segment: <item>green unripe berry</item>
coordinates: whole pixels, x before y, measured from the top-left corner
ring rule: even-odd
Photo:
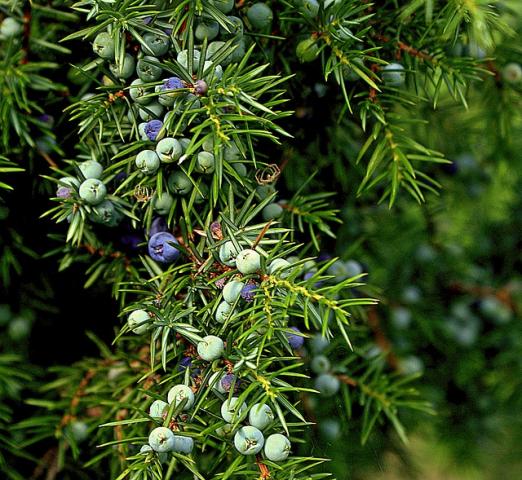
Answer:
[[[103,171],[103,166],[98,162],[94,160],[90,160],[81,162],[78,166],[82,174],[86,179],[93,178],[100,179],[102,175]]]
[[[140,117],[143,121],[147,122],[153,119],[159,119],[162,115],[165,107],[158,102],[154,101],[149,104],[138,107],[138,112]]]
[[[110,60],[114,60],[115,48],[115,44],[114,40],[111,35],[107,32],[100,32],[95,38],[93,44],[93,51],[99,56],[104,59]]]
[[[82,200],[91,205],[97,205],[101,203],[105,198],[107,192],[104,184],[101,180],[93,178],[89,178],[82,183],[79,188],[79,195]]]
[[[296,48],[296,55],[301,63],[306,63],[311,62],[316,59],[320,51],[319,47],[316,42],[315,38],[308,38],[299,42]]]
[[[261,258],[259,254],[255,250],[249,249],[244,249],[237,255],[236,260],[236,266],[239,271],[244,274],[250,274],[254,273],[260,269],[261,263]]]
[[[213,154],[205,151],[201,151],[197,156],[196,169],[199,173],[209,174],[213,173],[215,169],[215,159]]]
[[[229,282],[224,286],[223,291],[223,298],[226,302],[230,304],[234,304],[239,298],[242,290],[245,284],[239,281],[234,280]]]
[[[508,83],[512,84],[516,84],[522,82],[522,67],[519,63],[512,62],[505,65],[501,72],[503,80]]]
[[[288,438],[281,434],[273,434],[267,437],[264,448],[265,455],[270,461],[277,462],[283,461],[287,459],[290,453],[291,449],[291,443]]]
[[[183,411],[189,410],[194,405],[195,399],[194,393],[192,391],[188,386],[182,384],[178,384],[171,388],[168,393],[167,398],[168,403],[171,404],[174,402],[176,407],[186,400],[186,402],[183,407]]]
[[[240,250],[236,247],[232,241],[227,241],[220,246],[219,253],[219,257],[221,262],[228,266],[234,267],[236,264],[236,258]]]
[[[181,143],[176,139],[168,137],[159,141],[156,147],[156,152],[161,162],[166,163],[171,163],[177,161],[181,157],[183,150]]]
[[[239,176],[243,178],[246,177],[248,172],[246,166],[242,163],[234,163],[233,162],[232,167]]]
[[[136,334],[143,334],[149,329],[150,325],[150,316],[145,310],[139,309],[132,312],[127,319],[127,323],[130,329]]]
[[[323,396],[328,397],[335,395],[338,391],[340,387],[340,382],[338,378],[331,374],[327,373],[323,373],[316,378],[315,383],[315,387]]]
[[[241,417],[247,409],[247,406],[245,402],[239,403],[239,397],[233,397],[224,401],[221,407],[221,415],[223,419],[227,422],[234,422],[241,418]]]
[[[223,13],[229,13],[234,7],[234,0],[209,0],[215,7]]]
[[[193,185],[189,177],[183,172],[183,171],[179,170],[174,172],[169,176],[168,181],[168,186],[170,191],[178,195],[185,195],[189,193],[193,189]]]
[[[300,9],[306,17],[312,18],[317,16],[319,11],[319,3],[315,0],[302,0]]]
[[[218,22],[214,21],[206,21],[198,23],[195,32],[195,36],[198,40],[203,41],[206,39],[210,41],[217,37],[219,33],[219,26]]]
[[[158,59],[152,56],[145,56],[140,58],[137,63],[136,72],[140,79],[146,82],[152,82],[160,79],[162,72],[162,68],[159,63]]]
[[[184,68],[188,69],[188,60],[189,56],[188,49],[187,51],[186,49],[179,52],[176,58],[177,62],[181,64]],[[199,50],[194,49],[193,51],[193,55],[192,60],[193,69],[197,69],[198,66],[200,61],[201,54]]]
[[[25,317],[19,316],[11,320],[8,326],[7,332],[10,338],[14,341],[20,341],[24,339],[29,335],[31,328],[31,323],[29,319]]]
[[[151,150],[145,150],[138,153],[135,160],[136,167],[143,173],[148,175],[153,174],[159,169],[160,165],[160,160],[158,156],[155,151]]]
[[[256,193],[261,201],[264,199],[275,192],[275,188],[273,185],[267,184],[269,185],[260,185],[256,187]]]
[[[330,362],[326,356],[322,355],[317,355],[312,359],[311,364],[311,368],[316,374],[320,374],[328,372],[330,369]]]
[[[11,17],[5,17],[0,26],[0,37],[4,37],[7,38],[15,36],[21,33],[23,28],[21,24],[15,19]]]
[[[131,82],[131,87],[129,90],[129,94],[132,100],[139,104],[144,105],[148,104],[152,101],[153,97],[143,98],[148,93],[146,88],[142,86],[145,82],[139,78]]]
[[[262,216],[265,221],[269,221],[269,220],[278,218],[283,214],[283,210],[282,206],[277,203],[271,203],[269,204],[263,208],[262,212]]]
[[[174,202],[174,199],[170,193],[163,191],[160,195],[156,194],[153,200],[153,206],[154,210],[158,212],[159,214],[164,216],[168,214]]]
[[[242,455],[256,455],[262,450],[264,443],[264,438],[262,432],[254,426],[245,426],[240,428],[234,437],[234,446]]]
[[[154,418],[163,418],[163,415],[167,412],[169,407],[168,403],[165,402],[161,400],[155,400],[151,405],[149,409],[149,415]]]
[[[279,258],[273,260],[270,264],[268,268],[268,272],[271,276],[277,273],[277,275],[282,278],[287,278],[291,274],[293,269],[288,261],[284,259]]]
[[[264,3],[259,2],[254,4],[247,10],[247,16],[250,22],[254,28],[259,30],[263,30],[267,28],[271,25],[273,18],[273,13],[270,7]]]
[[[126,54],[123,62],[119,67],[115,64],[112,64],[108,67],[113,75],[120,79],[127,79],[131,77],[135,72],[136,64],[134,57],[130,54]]]
[[[243,34],[244,30],[244,26],[243,21],[239,18],[235,16],[227,16],[228,21],[226,24],[226,29],[222,29],[222,37],[225,39],[235,38],[239,39]]]
[[[385,84],[389,86],[398,87],[402,86],[405,82],[406,75],[404,69],[403,65],[396,63],[391,63],[383,68],[382,78]]]
[[[170,44],[169,39],[167,35],[160,35],[152,32],[148,32],[144,34],[143,39],[148,49],[143,49],[148,51],[152,55],[157,56],[161,56],[166,54],[169,48]]]
[[[226,424],[216,429],[215,433],[220,436],[223,437],[227,437],[231,435],[235,432],[235,429],[233,424],[226,423]]]
[[[79,421],[74,421],[69,424],[68,429],[70,433],[74,440],[78,443],[82,442],[88,438],[88,427],[86,423]]]
[[[233,143],[224,147],[224,159],[228,162],[232,162],[237,161],[242,159],[242,156],[239,148]]]
[[[175,452],[186,454],[190,454],[194,447],[194,440],[190,437],[178,435],[175,435],[174,439],[174,443],[173,450]]]
[[[153,450],[160,453],[172,451],[174,446],[174,434],[169,428],[165,427],[157,427],[150,433],[149,438],[149,444]]]
[[[212,361],[217,359],[221,357],[224,353],[224,342],[218,337],[211,335],[206,336],[198,343],[197,348],[198,355],[204,360],[208,361]]]
[[[220,323],[223,323],[228,320],[233,313],[234,313],[233,309],[231,305],[225,301],[222,301],[218,306],[215,313],[215,320]]]
[[[99,204],[94,206],[91,214],[89,218],[94,222],[97,223],[112,227],[116,226],[120,222],[122,218],[122,214],[115,208],[114,204],[108,200],[105,200]]]
[[[251,425],[261,430],[265,429],[274,419],[274,414],[271,408],[266,404],[257,403],[250,409],[248,418]]]

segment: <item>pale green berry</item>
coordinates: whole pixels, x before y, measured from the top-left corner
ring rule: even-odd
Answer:
[[[213,58],[216,54],[225,44],[225,42],[219,41],[215,41],[208,44],[206,54],[206,59],[209,60],[213,59]],[[224,62],[221,63],[226,66]]]
[[[236,258],[240,250],[238,249],[232,241],[227,241],[221,245],[219,251],[219,257],[221,262],[228,266],[234,267],[236,264]]]
[[[221,357],[224,353],[224,342],[218,337],[212,335],[208,335],[203,338],[197,345],[197,351],[199,356],[204,360],[208,361],[212,361],[217,359]]]
[[[115,42],[111,35],[107,32],[100,32],[95,38],[93,44],[93,51],[102,58],[110,60],[114,59],[115,49]]]
[[[190,454],[194,447],[194,440],[190,437],[178,435],[174,435],[174,442],[173,451],[180,453],[186,454]]]
[[[223,419],[227,422],[235,422],[240,419],[247,409],[247,406],[245,402],[240,403],[238,397],[233,397],[224,401],[221,407],[221,415]]]
[[[193,185],[189,177],[182,171],[178,170],[179,171],[172,172],[168,179],[168,186],[170,191],[178,195],[185,195],[189,193],[192,189]]]
[[[270,264],[268,268],[268,273],[271,275],[277,274],[280,278],[287,278],[291,274],[293,269],[290,262],[284,259],[279,258],[273,260]]]
[[[306,63],[311,62],[316,59],[319,54],[320,50],[318,45],[315,39],[311,37],[303,40],[298,43],[296,49],[296,55],[301,63]]]
[[[139,104],[144,105],[151,103],[153,99],[153,97],[142,98],[148,93],[146,88],[142,86],[145,82],[139,78],[131,82],[131,87],[129,90],[129,94],[132,100]]]
[[[94,207],[90,216],[89,217],[93,222],[105,225],[111,227],[118,225],[122,218],[122,214],[116,209],[114,204],[108,200],[104,200],[104,201]]]
[[[11,320],[8,326],[8,334],[11,339],[15,341],[19,341],[22,340],[28,336],[31,330],[31,322],[27,317],[18,316]]]
[[[160,140],[156,146],[156,152],[159,157],[161,162],[167,163],[171,163],[177,161],[181,157],[182,153],[182,147],[181,142],[174,138],[168,137]]]
[[[230,304],[234,304],[239,298],[245,283],[235,280],[227,282],[223,289],[223,298],[226,302]]]
[[[209,152],[212,153],[214,149],[214,139],[211,135],[204,140],[202,147],[205,152]]]
[[[231,63],[237,63],[241,61],[244,57],[246,53],[246,45],[245,41],[242,37],[239,41],[233,42],[236,47],[232,52],[228,58],[230,64]]]
[[[323,373],[316,378],[315,383],[315,389],[319,391],[323,396],[328,397],[335,395],[338,391],[340,387],[340,383],[339,379],[335,376],[331,374],[327,373]]]
[[[175,403],[175,407],[176,407],[186,400],[186,402],[183,408],[184,411],[189,410],[194,404],[195,400],[195,396],[190,387],[182,384],[178,384],[171,388],[168,393],[167,398],[169,404]]]
[[[23,29],[22,25],[15,19],[11,17],[5,17],[0,26],[0,37],[4,37],[7,38],[15,36],[21,33]]]
[[[272,219],[276,219],[280,217],[283,213],[283,207],[277,203],[270,203],[263,208],[262,212],[262,216],[265,221],[268,221]]]
[[[204,202],[208,197],[209,190],[207,186],[207,185],[199,183],[196,190],[195,191],[195,198],[194,202],[197,204],[200,204]]]
[[[196,171],[201,173],[208,174],[213,173],[215,169],[215,159],[213,154],[205,151],[203,151],[198,154],[197,158],[196,167]]]
[[[143,173],[148,175],[153,174],[159,169],[160,165],[160,160],[158,156],[155,151],[151,150],[145,150],[138,153],[135,160],[136,167]]]
[[[169,39],[167,35],[160,35],[152,32],[148,32],[143,35],[143,39],[145,44],[150,51],[151,55],[157,56],[161,56],[167,53],[170,45]]]
[[[234,37],[238,38],[243,35],[244,27],[243,21],[239,17],[233,16],[227,16],[226,28],[221,27],[222,29],[222,37],[225,39],[234,38]]]
[[[104,184],[101,180],[93,178],[89,178],[82,183],[79,188],[79,196],[86,202],[91,205],[97,205],[101,203],[105,198],[107,192]]]
[[[146,332],[149,328],[150,324],[150,317],[148,313],[144,310],[139,309],[132,312],[128,317],[127,322],[129,327],[134,333],[138,334],[142,334]]]
[[[164,216],[168,214],[174,202],[173,196],[169,192],[164,191],[160,195],[156,194],[153,200],[153,206],[154,210],[158,212],[159,214]]]
[[[153,119],[159,119],[162,115],[165,107],[156,101],[146,105],[139,106],[138,111],[140,117],[143,121],[147,122]]]
[[[209,0],[211,4],[212,4],[219,10],[223,13],[229,13],[234,7],[234,0]]]
[[[169,428],[165,427],[157,427],[150,433],[149,438],[149,444],[153,450],[160,453],[165,452],[172,451],[174,446],[174,434]]]
[[[163,418],[163,415],[167,412],[169,407],[168,403],[165,402],[161,400],[155,400],[151,405],[149,408],[149,415],[154,418]]]
[[[176,59],[178,63],[180,63],[184,68],[188,68],[188,60],[189,56],[188,49],[187,51],[186,49],[179,52]],[[200,61],[201,54],[199,50],[194,49],[193,52],[192,61],[193,69],[197,69],[198,66]]]
[[[234,444],[236,449],[243,455],[256,455],[262,450],[264,443],[264,437],[261,431],[255,427],[251,426],[245,426],[240,428],[234,437]]]
[[[120,79],[128,79],[133,75],[135,71],[136,63],[134,57],[129,54],[125,54],[123,63],[119,67],[115,64],[112,64],[108,67],[113,75]]]
[[[220,436],[225,437],[227,437],[231,435],[235,432],[235,428],[233,424],[226,423],[226,424],[216,429],[215,433]]]
[[[103,171],[103,166],[98,162],[94,160],[90,160],[81,162],[78,166],[82,174],[86,178],[93,178],[100,179],[102,175]]]
[[[222,301],[218,306],[215,313],[215,317],[216,321],[220,323],[224,323],[226,321],[232,316],[234,312],[232,306],[228,303],[226,301]]]
[[[402,65],[397,63],[391,63],[393,64],[386,65],[383,69],[382,77],[384,82],[389,86],[398,87],[402,86],[405,82],[406,74]]]
[[[291,443],[288,438],[281,434],[271,434],[266,440],[264,447],[264,452],[267,459],[274,462],[278,462],[286,460],[290,454],[291,448]]]
[[[340,424],[337,420],[331,419],[326,419],[320,422],[319,427],[321,434],[327,439],[331,441],[337,440],[341,435],[341,428]]]
[[[263,30],[267,28],[271,25],[273,18],[273,13],[270,7],[266,4],[261,2],[257,2],[252,5],[247,11],[247,16],[250,22],[254,28],[259,30]]]
[[[261,265],[261,258],[259,254],[255,250],[249,249],[244,249],[237,255],[236,260],[236,266],[239,271],[244,274],[250,274],[254,273],[260,269]]]
[[[274,193],[275,193],[275,187],[272,185],[260,185],[256,187],[256,193],[261,200],[265,199],[265,198]]]
[[[311,364],[311,368],[316,374],[320,374],[328,372],[330,369],[330,362],[326,356],[322,355],[317,355],[312,359]]]
[[[241,178],[242,178],[246,177],[248,172],[246,166],[242,163],[234,163],[233,162],[232,167]]]
[[[242,156],[240,150],[236,145],[232,143],[232,144],[225,146],[224,151],[224,159],[228,162],[233,162],[242,159]]]
[[[149,452],[153,452],[153,450],[151,446],[147,444],[144,444],[140,449],[140,454],[148,454]]]
[[[209,380],[209,384],[212,388],[215,391],[224,394],[226,393],[226,391],[221,383],[221,380],[223,376],[223,372],[219,371],[221,372],[216,372],[211,376]]]
[[[69,426],[69,430],[72,436],[77,443],[81,443],[88,438],[88,427],[86,423],[79,421],[73,421]]]
[[[514,84],[520,83],[522,80],[522,67],[520,64],[513,62],[506,64],[502,70],[502,77],[507,83]]]
[[[274,414],[271,408],[266,404],[257,403],[250,409],[249,414],[248,420],[251,425],[261,430],[265,429],[274,419]]]

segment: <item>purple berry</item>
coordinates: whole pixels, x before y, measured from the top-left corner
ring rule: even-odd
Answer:
[[[178,367],[178,368],[180,371],[190,367],[192,365],[192,361],[191,357],[184,356],[180,363]]]
[[[149,232],[149,236],[151,237],[160,232],[164,232],[168,231],[168,228],[166,220],[162,217],[157,217],[152,220],[151,226]]]
[[[141,236],[134,234],[126,234],[121,236],[120,240],[123,246],[132,251],[134,250],[138,250],[139,249],[139,245],[142,241],[143,243],[143,238]]]
[[[198,95],[203,95],[208,91],[208,87],[207,83],[203,80],[197,80],[194,85],[195,93]]]
[[[234,387],[234,391],[237,391],[238,388],[240,383],[239,379],[233,374],[227,374],[222,377],[221,381],[221,385],[225,392],[229,392],[231,389],[233,384],[235,383]]]
[[[154,141],[157,139],[160,132],[163,126],[163,122],[161,120],[153,119],[146,123],[144,127],[144,132],[148,139],[152,141]]]
[[[308,280],[315,275],[316,272],[306,272],[303,277],[304,280]]]
[[[184,86],[183,82],[180,78],[176,77],[171,77],[169,78],[164,80],[160,90],[164,91],[180,89],[184,88]]]
[[[151,16],[147,16],[142,19],[143,23],[143,24],[148,25],[151,23],[152,19],[152,17]]]
[[[286,334],[290,345],[293,349],[298,349],[302,347],[304,343],[304,339],[305,340],[303,336],[287,332]],[[290,329],[296,332],[301,333],[300,330],[296,327],[290,327]]]
[[[66,199],[71,197],[72,188],[64,186],[59,186],[56,192],[56,197]]]
[[[248,302],[252,302],[254,300],[255,296],[255,290],[257,289],[257,285],[252,283],[249,283],[242,289],[240,294],[243,299]]]
[[[161,263],[171,263],[179,257],[180,251],[171,244],[178,244],[178,242],[174,236],[167,232],[158,232],[149,239],[148,248],[149,255],[155,260]]]
[[[215,283],[216,287],[220,289],[223,289],[226,283],[226,279],[224,278],[220,278],[222,279],[218,279]]]

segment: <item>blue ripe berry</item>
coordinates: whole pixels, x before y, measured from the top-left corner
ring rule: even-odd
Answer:
[[[137,63],[136,72],[139,78],[145,82],[152,82],[157,80],[161,77],[162,71],[162,67],[161,67],[158,59],[152,56],[143,56]]]
[[[179,243],[172,234],[167,232],[160,232],[150,237],[148,244],[148,252],[151,258],[160,263],[172,263],[180,256],[180,252],[173,244],[177,245]]]
[[[156,147],[156,152],[159,157],[161,162],[166,163],[171,163],[177,161],[181,157],[182,153],[182,146],[180,142],[176,139],[170,137],[166,137],[159,141]]]
[[[316,374],[320,374],[325,373],[329,371],[331,366],[330,362],[326,356],[322,355],[318,355],[314,357],[313,358],[311,362],[311,368]]]
[[[93,178],[100,179],[102,175],[103,171],[103,166],[98,162],[94,160],[90,160],[81,162],[78,166],[82,174],[86,179]]]
[[[221,407],[221,415],[223,419],[227,422],[236,422],[243,414],[247,410],[247,406],[245,402],[239,403],[239,397],[232,397],[224,401]]]
[[[240,251],[236,258],[236,267],[241,273],[246,274],[250,274],[254,273],[260,269],[261,265],[261,258],[259,254],[255,250],[249,249],[245,249]]]
[[[165,132],[161,132],[163,125],[163,121],[156,119],[154,119],[147,122],[144,127],[144,132],[148,139],[152,141],[159,140],[163,135],[160,136],[160,131],[162,135]]]
[[[290,262],[284,259],[278,258],[273,260],[270,264],[268,268],[268,273],[271,275],[276,275],[282,278],[287,278],[291,274],[293,269]]]
[[[227,282],[223,289],[223,299],[229,304],[234,304],[238,299],[244,287],[244,283],[236,280]]]
[[[56,197],[64,199],[70,198],[73,190],[73,186],[79,187],[80,182],[76,178],[72,177],[63,177],[58,181],[66,185],[59,185],[56,191]]]
[[[383,69],[382,77],[384,82],[389,86],[395,87],[399,87],[404,85],[406,76],[404,68],[401,64],[395,63],[391,63],[393,64],[386,65]]]
[[[267,28],[271,25],[273,18],[273,12],[269,6],[262,2],[257,2],[250,7],[247,12],[247,16],[250,22],[254,28],[259,30],[263,30]]]
[[[242,290],[240,295],[244,300],[248,302],[252,302],[254,300],[256,292],[257,286],[257,285],[253,283],[250,283],[244,286]]]
[[[221,323],[225,323],[234,313],[232,305],[231,305],[225,301],[222,301],[218,306],[215,313],[215,318],[217,322]]]
[[[291,443],[288,438],[281,434],[271,434],[266,440],[264,448],[264,452],[267,459],[274,462],[278,462],[286,460],[290,454],[291,448]]]
[[[170,45],[169,39],[167,35],[162,35],[150,32],[144,33],[143,39],[145,44],[147,48],[143,48],[146,50],[152,55],[157,56],[161,56],[167,53]]]
[[[169,428],[165,427],[157,427],[150,433],[149,438],[149,444],[151,448],[155,451],[160,453],[172,451],[174,446],[174,434]]]
[[[198,23],[195,32],[195,36],[198,40],[203,41],[206,39],[210,41],[217,37],[219,33],[219,23],[215,21],[209,20],[210,21],[205,21]]]
[[[269,204],[263,208],[262,212],[262,216],[265,221],[269,221],[269,220],[278,218],[282,215],[283,211],[283,207],[277,203],[271,203]]]
[[[335,395],[338,391],[340,387],[340,382],[338,378],[331,374],[327,373],[323,373],[316,378],[315,383],[315,389],[319,391],[323,396],[328,397]]]
[[[180,362],[179,367],[178,365],[178,370],[182,371],[188,368],[192,365],[192,361],[191,357],[185,356]]]
[[[176,407],[180,405],[182,401],[187,401],[186,402],[182,410],[186,411],[190,409],[194,405],[195,399],[194,394],[190,387],[182,384],[178,384],[171,388],[168,393],[167,398],[169,404],[172,404],[174,402]]]
[[[264,437],[261,431],[255,427],[251,426],[245,426],[240,428],[234,437],[234,444],[239,453],[246,455],[256,455],[262,450],[264,443]]]
[[[136,167],[144,174],[154,174],[159,168],[160,164],[160,160],[158,156],[154,150],[145,150],[138,153],[135,160]]]
[[[219,258],[221,262],[228,266],[232,267],[236,266],[236,258],[239,252],[239,250],[232,241],[227,241],[221,245],[219,251]]]
[[[306,16],[312,18],[312,17],[316,17],[319,11],[319,3],[315,0],[302,0],[300,9],[303,13]]]
[[[203,151],[198,154],[197,158],[196,167],[196,171],[206,174],[210,174],[214,172],[215,168],[215,159],[213,154],[205,151]]]
[[[179,171],[172,172],[168,179],[168,186],[170,191],[176,194],[181,195],[185,195],[189,193],[193,189],[193,185],[189,177],[182,171],[178,170]]]
[[[248,420],[251,425],[261,430],[265,429],[274,419],[274,414],[271,408],[266,404],[257,403],[250,409],[249,414]]]
[[[316,59],[319,54],[320,50],[314,38],[310,37],[301,41],[297,44],[296,51],[296,55],[298,59],[301,63],[306,63],[311,62]]]
[[[209,0],[215,7],[223,13],[229,13],[234,7],[234,0]]]
[[[115,44],[114,40],[108,32],[100,32],[95,38],[93,44],[93,51],[99,56],[104,59],[113,60],[115,52]]]
[[[321,434],[327,439],[333,441],[339,438],[341,434],[341,428],[340,424],[337,420],[331,419],[325,419],[319,423],[319,429]]]
[[[168,403],[165,402],[161,400],[155,400],[151,405],[149,409],[149,415],[154,418],[163,418],[163,416],[168,410]]]
[[[117,210],[112,202],[108,200],[104,200],[104,201],[94,207],[90,216],[89,217],[93,222],[105,225],[111,227],[113,227],[119,224],[122,218],[122,214]]]
[[[148,235],[151,237],[160,232],[164,232],[168,231],[168,227],[166,222],[164,218],[160,217],[155,217],[152,221]]]
[[[204,360],[208,361],[212,361],[217,359],[221,357],[224,353],[224,342],[218,337],[212,335],[208,335],[203,338],[197,345],[197,351],[199,356]]]
[[[138,112],[140,117],[143,121],[147,122],[156,118],[156,119],[162,116],[164,108],[164,106],[157,102],[153,102],[149,104],[142,106],[138,108]]]
[[[289,328],[299,334],[295,334],[288,332],[286,334],[289,344],[293,349],[299,349],[303,346],[304,342],[304,337],[300,335],[300,331],[297,327],[294,326]]]
[[[138,334],[142,334],[146,332],[149,328],[150,324],[150,316],[145,310],[139,309],[132,312],[127,319],[127,323],[129,327],[134,333]]]
[[[149,104],[153,99],[152,97],[148,97],[144,98],[148,93],[146,88],[142,86],[145,82],[139,78],[131,82],[131,87],[129,90],[129,94],[132,100],[139,104],[144,105]]]
[[[15,36],[22,32],[22,25],[15,19],[11,17],[5,17],[0,26],[0,38],[2,37],[7,38]]]
[[[156,194],[153,199],[153,209],[161,215],[168,215],[173,204],[174,199],[170,193],[163,191],[160,195]]]
[[[107,192],[104,184],[100,179],[89,178],[82,183],[79,188],[79,195],[82,200],[91,205],[97,205],[101,203],[105,198]]]
[[[186,454],[190,454],[194,447],[194,441],[191,437],[176,435],[174,437],[174,442],[173,451],[176,452]]]
[[[118,67],[116,64],[112,64],[108,67],[113,75],[120,79],[128,79],[133,75],[135,71],[136,63],[134,58],[131,54],[126,54],[123,63]]]
[[[181,79],[177,77],[170,77],[163,80],[163,84],[156,87],[156,92],[160,94],[158,100],[162,105],[169,106],[173,106],[177,98],[185,92],[181,89],[185,89],[185,86]]]

